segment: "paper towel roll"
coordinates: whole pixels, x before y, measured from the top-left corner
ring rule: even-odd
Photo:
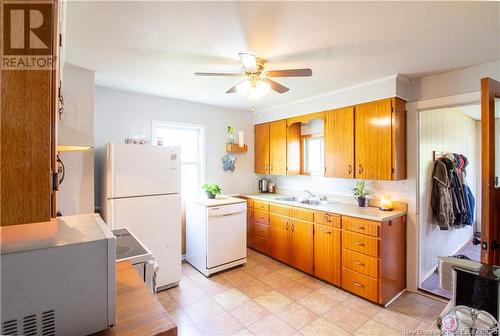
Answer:
[[[239,147],[244,147],[244,133],[243,131],[239,131],[238,134],[238,139]]]

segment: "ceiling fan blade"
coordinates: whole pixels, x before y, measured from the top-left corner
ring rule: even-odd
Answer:
[[[201,72],[195,72],[194,75],[197,76],[223,76],[238,77],[242,75],[238,73],[219,73]]]
[[[227,89],[226,93],[233,93],[237,91],[237,88],[236,87],[242,82],[244,81],[241,81],[239,82],[228,90]]]
[[[290,89],[280,84],[279,83],[267,78],[264,78],[263,81],[268,83],[273,90],[281,94],[286,92]]]
[[[249,73],[255,72],[258,70],[257,59],[255,55],[244,53],[239,53],[239,57],[246,72],[251,72]]]
[[[312,76],[312,70],[310,69],[290,69],[288,70],[281,70],[267,71],[266,74],[267,77],[308,77]]]

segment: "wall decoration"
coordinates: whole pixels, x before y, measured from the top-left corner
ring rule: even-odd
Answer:
[[[228,144],[234,144],[234,128],[230,126],[227,127],[228,139]]]
[[[227,154],[222,157],[223,169],[225,171],[234,171],[235,169],[236,156],[229,154]]]

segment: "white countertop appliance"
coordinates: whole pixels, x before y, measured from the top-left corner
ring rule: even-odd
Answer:
[[[239,265],[246,263],[246,200],[225,196],[214,199],[194,198],[186,200],[186,261],[206,276]]]
[[[1,335],[87,335],[103,330],[116,323],[115,304],[116,300],[115,269],[115,238],[110,229],[97,214],[60,217],[49,222],[0,227],[1,245]]]
[[[134,234],[153,254],[159,265],[156,283],[159,291],[176,285],[181,280],[181,168],[180,147],[169,147],[146,145],[108,143],[107,148],[104,220],[114,229],[121,228],[129,228]]]
[[[111,230],[116,237],[116,261],[127,261],[131,263],[138,272],[152,293],[156,293],[156,274],[158,270],[158,264],[153,255],[133,234],[129,229],[125,228]]]

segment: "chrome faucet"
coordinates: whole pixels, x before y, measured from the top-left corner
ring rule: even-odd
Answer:
[[[309,195],[309,197],[314,198],[316,198],[316,195],[311,192],[310,191],[306,189],[307,190],[304,190],[305,193]]]

